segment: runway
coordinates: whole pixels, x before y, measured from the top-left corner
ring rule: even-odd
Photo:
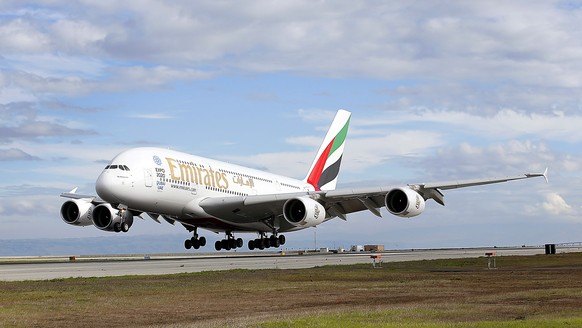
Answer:
[[[99,277],[137,275],[154,275],[228,270],[233,269],[283,269],[306,268],[328,265],[344,265],[366,263],[372,264],[371,253],[319,253],[299,255],[295,252],[286,255],[278,254],[270,254],[220,253],[209,255],[197,255],[183,254],[168,256],[85,257],[79,257],[71,261],[68,257],[0,258],[0,281],[14,281],[45,280],[84,277]],[[454,258],[473,258],[485,256],[486,252],[496,252],[497,257],[517,255],[529,255],[544,254],[544,248],[466,248],[464,249],[405,250],[379,253],[385,266],[392,262]],[[557,253],[568,252],[582,252],[582,247],[558,247]]]

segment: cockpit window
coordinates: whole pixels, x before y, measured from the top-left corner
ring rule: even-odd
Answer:
[[[126,171],[130,171],[129,167],[126,165],[107,165],[105,168],[105,170],[114,170],[118,169]]]

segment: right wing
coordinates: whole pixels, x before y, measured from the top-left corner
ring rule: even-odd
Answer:
[[[106,202],[99,197],[98,196],[77,194],[76,192],[78,188],[76,186],[75,188],[68,192],[59,194],[61,197],[73,199],[86,199],[88,200],[95,205],[101,204]]]

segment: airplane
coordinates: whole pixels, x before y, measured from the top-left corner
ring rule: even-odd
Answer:
[[[115,156],[98,177],[95,187],[97,196],[77,194],[77,188],[60,195],[69,199],[62,204],[60,211],[61,217],[68,224],[78,226],[94,226],[100,230],[114,232],[128,232],[136,217],[142,218],[144,213],[157,222],[179,223],[193,235],[184,242],[185,249],[197,249],[206,245],[206,237],[198,235],[198,228],[225,234],[225,238],[214,243],[216,251],[243,248],[243,238],[235,238],[235,233],[252,232],[257,233],[257,238],[248,240],[248,250],[277,248],[286,243],[285,233],[313,227],[334,218],[346,220],[348,214],[366,210],[378,217],[382,217],[381,208],[398,217],[409,218],[419,215],[425,210],[425,202],[431,199],[444,206],[444,190],[497,183],[543,176],[547,183],[547,169],[542,173],[529,173],[507,177],[433,183],[424,183],[390,187],[371,187],[355,189],[336,189],[351,113],[345,110],[338,110],[330,127],[305,178],[300,180],[220,161],[214,160],[164,148],[144,147],[128,149]]]

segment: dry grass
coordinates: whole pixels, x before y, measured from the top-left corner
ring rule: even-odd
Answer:
[[[506,257],[498,259],[499,270],[484,271],[485,259],[424,261],[387,264],[381,269],[372,269],[369,265],[342,266],[292,270],[240,270],[159,276],[83,279],[69,279],[33,282],[0,282],[0,327],[62,327],[66,326],[89,327],[116,327],[139,326],[159,327],[270,326],[299,326],[306,325],[333,326],[339,321],[348,326],[408,325],[425,324],[430,325],[497,322],[534,323],[544,319],[554,323],[572,319],[580,324],[582,316],[582,254],[563,254],[554,256]]]

